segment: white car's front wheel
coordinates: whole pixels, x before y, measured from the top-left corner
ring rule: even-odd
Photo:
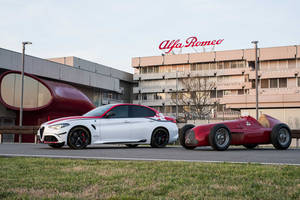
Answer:
[[[82,149],[86,147],[90,142],[90,135],[87,129],[82,127],[76,127],[72,129],[71,129],[68,136],[68,146],[73,149]]]

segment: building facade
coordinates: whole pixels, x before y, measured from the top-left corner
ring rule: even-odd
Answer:
[[[255,116],[255,49],[241,49],[239,50],[219,51],[211,52],[143,57],[138,57],[132,58],[132,66],[135,70],[133,79],[138,82],[138,86],[133,88],[134,103],[139,103],[153,107],[168,115],[175,116],[176,108],[174,101],[175,96],[174,93],[180,93],[185,92],[186,88],[182,85],[180,80],[195,77],[200,77],[205,78],[215,83],[215,87],[210,91],[210,96],[211,102],[218,102],[219,104],[212,117],[224,119],[239,117],[237,116],[241,113],[234,110],[239,110],[243,114],[249,114]],[[259,63],[259,103],[260,111],[267,114],[269,113],[296,128],[300,128],[300,121],[297,117],[300,113],[300,78],[298,77],[300,70],[300,45],[290,46],[263,48],[258,49]],[[182,105],[178,105],[179,114],[184,110]]]

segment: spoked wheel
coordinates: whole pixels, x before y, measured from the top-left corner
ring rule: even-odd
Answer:
[[[244,144],[243,146],[248,149],[253,149],[259,145],[257,144]]]
[[[155,129],[152,135],[151,142],[151,147],[157,148],[161,148],[166,146],[168,144],[169,138],[169,134],[167,130],[163,128],[157,128],[159,129]]]
[[[291,142],[291,132],[288,126],[287,125],[282,123],[283,124],[278,124],[273,127],[271,134],[271,141],[274,147],[277,149],[283,150],[288,148],[290,146]]]
[[[68,144],[70,148],[75,149],[82,149],[86,147],[90,142],[90,137],[89,132],[84,128],[78,127],[71,130],[68,136]]]
[[[231,134],[229,130],[225,125],[221,124],[218,124],[212,128],[209,135],[209,140],[210,144],[213,148],[213,149],[221,151],[225,150],[229,147],[231,140]]]
[[[60,143],[48,144],[48,145],[53,148],[59,148],[63,147],[65,143],[63,142],[64,143]]]
[[[130,148],[134,148],[138,146],[138,144],[126,144],[126,146]]]

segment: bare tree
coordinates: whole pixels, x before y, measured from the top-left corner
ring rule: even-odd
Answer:
[[[212,113],[212,109],[216,108],[218,102],[213,102],[210,97],[211,97],[211,92],[216,92],[215,87],[216,89],[216,83],[211,81],[204,77],[192,77],[185,79],[181,79],[179,84],[184,88],[183,91],[177,94],[178,104],[180,106],[182,106],[182,109],[186,117],[192,119],[203,119],[208,117]],[[175,103],[176,99],[172,98],[173,103]]]

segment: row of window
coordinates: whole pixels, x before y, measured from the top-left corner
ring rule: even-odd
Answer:
[[[151,107],[158,111],[162,113],[176,113],[176,106],[153,106]],[[192,106],[180,106],[179,104],[178,109],[178,113],[190,112],[190,111],[192,108]],[[219,112],[225,111],[229,111],[231,109],[226,109],[225,106],[226,105],[218,104],[215,110]]]
[[[187,72],[192,71],[213,70],[219,69],[220,70],[225,69],[244,68],[246,67],[246,61],[227,61],[227,62],[207,63],[189,64],[179,65],[159,66],[154,66],[142,67],[141,70],[141,74],[160,73],[179,72],[183,72],[183,71]],[[135,73],[139,73],[138,69],[136,69]]]
[[[287,78],[273,78],[271,79],[261,79],[261,88],[287,88]]]
[[[141,94],[134,94],[134,100],[140,100],[140,96],[141,98],[141,100],[163,100],[170,99],[175,100],[176,98],[176,93],[145,93]],[[249,92],[247,91],[249,90],[240,89],[238,90],[214,90],[210,91],[209,96],[210,94],[210,98],[222,98],[223,96],[230,95],[242,95]],[[178,92],[177,95],[177,99],[186,98],[191,97],[189,96],[194,94],[183,92]]]

